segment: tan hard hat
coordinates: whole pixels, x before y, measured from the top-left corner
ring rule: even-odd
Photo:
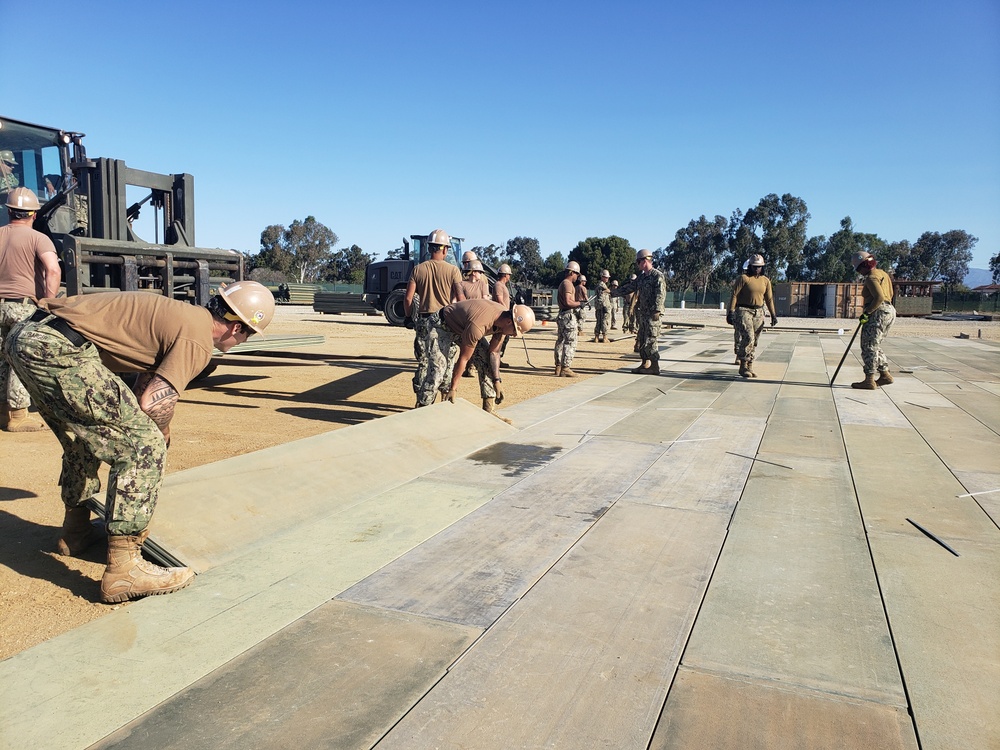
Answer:
[[[581,274],[579,278],[580,283],[584,283],[585,284],[587,280],[587,278],[585,275]]]
[[[617,280],[613,280],[611,283],[612,287],[617,287],[619,286],[619,282]]]
[[[647,249],[640,249],[637,253],[636,259],[637,261],[645,258],[649,258],[651,259],[653,255],[651,251]]]
[[[0,150],[0,160],[8,164],[13,165],[17,164],[16,158],[11,150]]]
[[[451,242],[451,237],[442,229],[434,229],[429,235],[427,241],[429,245],[435,245],[450,246]]]
[[[273,294],[259,282],[248,280],[236,282],[221,286],[217,293],[234,313],[237,319],[247,325],[257,333],[262,333],[271,321],[274,315],[275,305]],[[228,314],[226,319],[233,320]]]
[[[511,267],[505,263],[501,264],[498,270],[498,274],[502,275],[506,274],[507,275],[511,275],[512,273]]]
[[[858,270],[862,263],[873,257],[871,254],[865,251],[858,251],[852,255],[851,262],[854,269]]]
[[[610,273],[609,271],[605,269],[606,270],[602,270],[600,276],[602,279],[606,278],[610,278]]]
[[[463,264],[470,262],[477,259],[477,254],[470,250],[468,250],[463,253],[462,260]]]
[[[535,325],[535,315],[531,307],[521,304],[513,306],[511,313],[517,335],[522,335],[530,330]]]
[[[748,265],[751,266],[764,266],[765,262],[763,256],[759,254],[755,254],[750,257]]]
[[[474,259],[469,261],[467,270],[474,271],[483,272],[484,269],[482,263],[478,259]]]
[[[576,273],[580,273],[581,271],[580,265],[575,261],[569,261],[565,267],[565,269]]]
[[[10,191],[7,196],[6,205],[9,208],[24,211],[35,211],[39,210],[41,206],[35,193],[27,187],[18,187]]]
[[[632,274],[630,277],[630,280],[636,280],[637,277],[636,274]]]

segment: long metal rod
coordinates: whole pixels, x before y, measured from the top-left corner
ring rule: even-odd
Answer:
[[[854,333],[836,369],[834,374],[831,379],[830,384],[831,388],[832,388],[846,357],[863,325],[864,324],[859,322],[859,324]]]
[[[520,338],[524,347],[527,363],[534,369],[539,369],[531,363],[525,339],[522,333],[522,335],[518,337]]]
[[[905,519],[925,535],[943,547],[956,556],[961,556],[957,552],[942,540],[926,529],[911,519],[907,518]]]

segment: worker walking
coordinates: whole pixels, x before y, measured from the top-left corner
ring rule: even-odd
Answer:
[[[0,228],[0,427],[9,432],[32,432],[46,429],[45,424],[29,416],[30,396],[2,352],[4,340],[15,324],[31,316],[36,310],[36,299],[56,297],[59,292],[61,275],[56,249],[48,237],[32,228],[32,223],[40,205],[36,195],[29,188],[19,187],[8,192],[5,201],[10,223]]]
[[[577,376],[570,367],[574,358],[576,349],[578,328],[575,310],[581,306],[576,297],[574,282],[580,274],[580,265],[575,261],[569,261],[566,266],[564,278],[558,289],[557,296],[558,311],[557,322],[557,337],[554,351],[555,369],[554,376],[573,377]]]
[[[896,311],[892,303],[893,291],[892,280],[886,272],[876,267],[876,261],[873,255],[864,251],[858,251],[852,258],[852,264],[857,272],[866,278],[862,288],[863,310],[860,318],[861,328],[861,345],[863,368],[865,376],[864,380],[851,384],[852,388],[870,390],[895,382],[889,371],[888,360],[881,346],[882,342],[896,318]],[[880,376],[875,379],[876,372]]]
[[[450,336],[437,314],[440,309],[454,301],[463,300],[462,276],[458,268],[444,259],[451,244],[451,238],[444,230],[436,229],[428,237],[429,259],[417,265],[413,270],[404,295],[404,311],[406,318],[415,329],[414,350],[417,366],[413,381],[413,387],[416,398],[416,408],[434,403],[438,390],[435,384],[441,384],[440,372],[449,372],[458,350],[453,347]],[[417,315],[412,317],[415,294],[419,300]]]
[[[595,301],[594,305],[596,321],[593,342],[602,344],[606,340],[608,329],[608,319],[611,308],[611,300],[609,283],[610,273],[606,269],[601,272],[599,281],[595,288]]]
[[[535,319],[531,308],[524,305],[516,305],[509,310],[495,301],[477,299],[454,303],[443,308],[439,314],[442,323],[449,332],[454,346],[458,349],[458,355],[451,373],[450,384],[445,376],[437,386],[447,388],[447,400],[454,403],[462,375],[469,362],[473,361],[478,374],[483,410],[510,424],[510,420],[498,416],[494,408],[503,401],[504,396],[500,371],[500,351],[504,338],[525,334],[533,327]],[[489,344],[481,346],[488,335]]]
[[[661,317],[666,294],[666,284],[663,274],[653,267],[652,252],[647,249],[640,249],[637,254],[636,264],[638,273],[631,281],[612,292],[612,296],[633,295],[634,311],[634,323],[637,329],[636,346],[643,362],[631,373],[656,375],[660,374],[658,343],[661,327]]]
[[[79,554],[101,538],[92,525],[85,501],[100,490],[99,464],[110,465],[104,523],[108,534],[107,566],[101,580],[101,600],[110,603],[175,591],[189,584],[195,573],[187,567],[164,568],[145,561],[140,554],[157,501],[171,435],[171,421],[181,392],[210,363],[214,349],[224,352],[266,328],[273,316],[275,302],[270,291],[255,281],[243,281],[224,286],[203,308],[148,292],[127,292],[42,300],[33,316],[15,325],[4,343],[4,350],[63,449],[60,484],[65,513],[58,549],[61,554]],[[117,375],[121,373],[139,373],[131,391]]]
[[[734,333],[736,345],[736,356],[740,367],[739,374],[744,377],[751,378],[757,377],[752,368],[757,342],[764,325],[764,311],[765,305],[770,314],[772,327],[777,324],[771,280],[763,274],[764,260],[761,255],[755,254],[750,258],[747,270],[735,282],[727,313],[727,323],[734,326]]]

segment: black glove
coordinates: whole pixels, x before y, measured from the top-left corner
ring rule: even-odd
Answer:
[[[733,311],[727,311],[726,318],[726,320],[727,324],[731,325],[735,325],[734,316]]]
[[[414,330],[415,326],[413,319],[407,316],[404,320],[404,326],[408,329]]]
[[[777,317],[772,317],[771,322],[771,327],[775,327],[776,326],[778,321]]]
[[[495,380],[493,384],[495,392],[495,404],[499,405],[503,402],[504,398],[504,394],[502,388],[500,380]]]

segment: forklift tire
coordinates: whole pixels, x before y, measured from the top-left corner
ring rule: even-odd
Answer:
[[[403,326],[405,322],[405,316],[403,303],[405,295],[405,289],[395,289],[387,296],[384,308],[384,313],[387,320],[392,326]]]

